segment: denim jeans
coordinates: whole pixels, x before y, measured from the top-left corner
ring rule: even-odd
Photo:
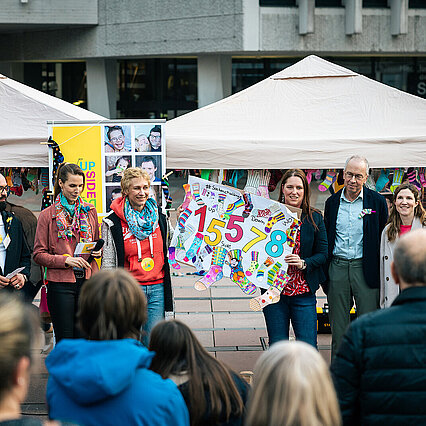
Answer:
[[[270,346],[275,343],[281,340],[289,340],[289,333],[290,319],[293,327],[296,339],[307,343],[317,348],[317,324],[316,301],[316,296],[309,293],[304,295],[290,296],[281,295],[279,303],[267,305],[263,310],[267,328]]]
[[[147,298],[148,316],[147,322],[144,324],[143,329],[144,334],[143,335],[142,342],[147,348],[149,343],[149,338],[151,331],[155,325],[155,324],[164,319],[164,287],[163,283],[158,283],[160,284],[144,285],[139,286],[144,292]]]

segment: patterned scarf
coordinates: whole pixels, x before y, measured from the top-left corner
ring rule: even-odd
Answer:
[[[92,241],[92,234],[88,216],[90,208],[89,206],[85,207],[80,196],[73,205],[68,203],[68,201],[61,191],[55,201],[56,222],[58,229],[58,237],[67,240],[71,240],[73,235],[73,231],[77,231],[80,237],[80,241],[84,242],[88,242]]]
[[[137,239],[141,241],[147,238],[157,228],[158,220],[157,204],[154,198],[148,198],[144,207],[141,212],[139,212],[133,209],[127,197],[126,196],[124,207],[124,215],[130,231]]]

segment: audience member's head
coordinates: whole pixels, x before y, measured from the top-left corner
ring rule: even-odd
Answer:
[[[86,337],[91,340],[114,340],[128,338],[139,339],[141,327],[147,321],[147,305],[146,298],[139,285],[129,272],[122,269],[101,270],[86,281],[81,291],[79,302],[79,310],[78,317],[81,330]]]
[[[391,267],[393,276],[396,284],[399,284],[401,291],[409,287],[420,286],[426,286],[426,229],[418,229],[403,235],[398,241],[394,250],[394,259]]]
[[[20,404],[25,400],[28,390],[30,375],[31,353],[34,345],[34,341],[36,334],[38,319],[35,313],[28,304],[24,304],[20,299],[3,291],[0,294],[0,417],[5,420],[20,417]]]
[[[150,369],[164,377],[188,375],[189,391],[189,402],[188,406],[192,425],[202,424],[208,410],[205,389],[209,391],[210,412],[208,418],[208,424],[217,424],[228,419],[232,415],[238,417],[243,414],[243,402],[231,375],[231,371],[223,364],[208,353],[199,342],[189,327],[178,321],[173,320],[159,322],[151,331],[149,349],[155,353]]]
[[[250,426],[281,425],[296,425],[300,426],[327,425],[333,426],[342,424],[336,395],[326,363],[318,352],[311,346],[302,342],[287,342],[275,343],[269,350],[260,357],[255,366],[254,375],[254,386],[249,405],[246,424]]]

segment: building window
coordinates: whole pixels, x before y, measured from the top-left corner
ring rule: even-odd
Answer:
[[[119,89],[118,116],[130,118],[165,118],[170,119],[196,109],[198,105],[197,86],[197,59],[181,59],[147,59],[119,61]]]
[[[273,7],[281,7],[279,6],[289,7],[296,6],[296,0],[259,0],[259,4],[260,6]]]
[[[363,0],[362,5],[365,8],[386,8],[388,7],[388,3],[387,0]]]
[[[426,8],[426,1],[424,0],[409,0],[409,8]]]
[[[318,7],[342,7],[342,1],[340,0],[315,0],[315,6]]]

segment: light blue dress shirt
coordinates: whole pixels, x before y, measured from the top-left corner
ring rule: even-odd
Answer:
[[[343,190],[341,194],[336,226],[336,237],[335,244],[332,255],[346,259],[359,259],[363,257],[363,218],[358,218],[363,208],[363,188],[358,197],[351,203],[345,196],[345,190]]]

